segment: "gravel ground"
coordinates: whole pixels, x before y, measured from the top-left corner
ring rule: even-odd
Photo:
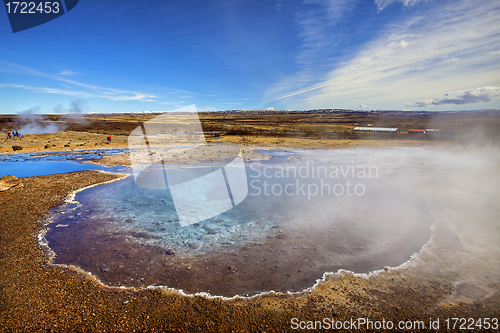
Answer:
[[[422,320],[428,329],[428,320],[440,318],[442,331],[446,317],[498,318],[500,299],[498,292],[491,297],[472,303],[442,303],[443,299],[452,292],[453,286],[447,280],[425,274],[425,269],[410,268],[387,271],[369,279],[348,275],[330,277],[313,292],[291,295],[274,294],[246,299],[211,299],[200,296],[186,297],[175,291],[155,288],[139,290],[108,288],[86,274],[75,269],[52,266],[36,239],[43,226],[42,220],[50,213],[50,209],[59,205],[70,192],[83,187],[116,179],[119,175],[90,171],[72,173],[24,178],[19,185],[0,194],[0,331],[5,332],[176,332],[216,331],[223,332],[282,332],[291,331],[291,319],[308,320],[321,320],[326,317],[336,320],[365,317],[371,320]],[[366,330],[362,328],[345,330],[356,332]]]

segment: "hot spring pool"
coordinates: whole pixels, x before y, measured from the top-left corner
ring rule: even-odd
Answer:
[[[290,153],[290,158],[281,158],[259,163],[246,163],[248,196],[234,208],[209,219],[181,227],[169,189],[148,190],[137,186],[133,177],[112,183],[87,189],[76,194],[76,203],[59,208],[52,220],[45,238],[55,255],[53,263],[74,265],[97,276],[103,283],[113,286],[141,287],[159,285],[180,289],[188,293],[205,292],[222,296],[249,295],[267,291],[299,291],[310,287],[325,273],[343,269],[364,273],[404,263],[429,240],[434,219],[429,212],[425,198],[418,194],[392,186],[378,179],[378,172],[384,172],[382,162],[368,176],[368,161],[363,154],[316,155],[316,160],[303,159]],[[191,165],[202,173],[214,171],[211,165]],[[361,172],[364,166],[365,178]]]

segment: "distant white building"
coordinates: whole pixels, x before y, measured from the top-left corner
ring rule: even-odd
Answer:
[[[389,128],[385,127],[355,127],[354,130],[355,131],[377,132],[398,132],[398,128],[390,127]]]

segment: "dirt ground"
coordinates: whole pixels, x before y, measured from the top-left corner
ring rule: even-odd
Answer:
[[[43,152],[66,151],[92,149],[127,148],[127,136],[124,135],[112,137],[112,143],[108,144],[107,138],[109,135],[84,132],[67,131],[66,132],[39,134],[31,134],[23,135],[21,139],[7,139],[3,135],[0,141],[0,153],[5,154],[11,154],[29,152]],[[12,146],[21,146],[23,149],[19,151],[14,151]]]

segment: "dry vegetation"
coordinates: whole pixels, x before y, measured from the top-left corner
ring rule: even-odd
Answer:
[[[436,143],[441,144],[446,143],[482,146],[497,146],[500,141],[500,111],[466,112],[359,112],[352,112],[328,110],[303,112],[237,112],[207,112],[199,114],[207,142],[229,142],[241,144],[274,147],[335,147],[385,145],[416,145]],[[7,130],[18,130],[28,122],[18,120],[15,116],[1,116],[0,121],[0,153],[12,152],[12,145],[21,145],[24,151],[43,150],[71,150],[118,147],[126,147],[129,134],[143,123],[160,114],[91,114],[72,117],[57,115],[38,116],[36,126],[56,125],[61,130],[57,133],[24,135],[22,140],[6,140]],[[399,133],[363,133],[352,130],[357,126],[392,127],[399,127]],[[429,128],[441,130],[437,133],[409,134],[408,129],[429,129]],[[114,140],[109,146],[106,138],[111,135]],[[220,133],[220,137],[215,137],[214,133]]]

